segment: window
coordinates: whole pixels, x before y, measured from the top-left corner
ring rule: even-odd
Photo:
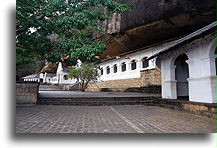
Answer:
[[[124,61],[121,65],[122,72],[126,71],[126,63]]]
[[[100,74],[103,75],[103,68],[100,68]]]
[[[140,61],[142,61],[142,68],[147,68],[149,66],[148,61],[146,56],[145,58],[144,58]]]
[[[134,60],[132,61],[131,62],[131,70],[135,70],[136,68],[136,61]]]
[[[116,64],[113,66],[114,70],[113,68],[115,74],[116,72],[117,74],[117,64]]]
[[[64,80],[68,80],[68,76],[66,75],[64,75]]]
[[[106,68],[107,74],[109,74],[110,73],[110,69],[108,65]]]

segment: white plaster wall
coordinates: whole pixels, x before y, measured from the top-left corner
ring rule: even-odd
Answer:
[[[64,79],[64,75],[67,75],[67,73],[62,73],[60,76],[59,84],[73,84],[77,82],[77,80],[75,79],[69,78],[66,80]]]
[[[197,102],[216,103],[215,97],[216,97],[215,91],[216,87],[216,83],[215,62],[215,55],[210,53],[212,49],[211,48],[211,47],[215,47],[213,40],[215,40],[213,34],[200,39],[194,41],[190,43],[185,46],[179,48],[175,51],[161,57],[161,63],[162,85],[162,97],[165,98],[172,99],[176,99],[177,97],[176,87],[175,72],[174,60],[182,53],[186,53],[188,55],[188,59],[190,59],[186,61],[188,63],[189,71],[188,86],[189,84],[189,100]]]
[[[54,77],[52,77],[52,82],[50,83],[54,84],[58,84],[58,77],[56,76]]]
[[[149,66],[146,68],[142,68],[142,63],[141,59],[147,57],[149,57],[158,52],[162,50],[167,46],[172,43],[174,42],[172,41],[173,42],[164,43],[164,44],[153,47],[148,48],[141,51],[135,52],[131,54],[128,54],[123,57],[122,57],[119,59],[115,59],[107,61],[104,62],[99,64],[100,67],[103,68],[103,75],[101,75],[99,80],[102,81],[113,80],[124,79],[135,78],[139,78],[140,76],[140,71],[143,70],[155,68],[157,67],[156,64],[156,59],[149,60]],[[137,68],[135,70],[131,70],[130,67],[130,62],[133,60],[138,60],[137,64]],[[124,62],[126,62],[126,71],[122,72],[121,69],[121,64]],[[113,65],[117,64],[118,69],[116,74],[113,70]],[[108,75],[106,69],[107,66],[111,67],[110,68],[110,72]],[[124,58],[126,57],[130,57],[130,60]]]
[[[62,72],[59,74],[58,72],[58,75],[54,77],[53,76],[50,82],[50,83],[55,84],[73,84],[77,82],[77,80],[76,79],[72,79],[70,78],[67,80],[64,79],[64,75],[67,75],[67,73]]]
[[[189,85],[189,89],[190,101],[203,102],[212,103],[216,103],[216,92],[215,94],[216,82],[215,63],[215,55],[210,53],[212,49],[211,44],[216,42],[211,42],[211,40],[207,40],[209,41],[204,41],[198,46],[191,51],[193,56],[193,57],[190,62],[189,60],[189,65],[192,69],[190,72],[190,78],[188,79]]]

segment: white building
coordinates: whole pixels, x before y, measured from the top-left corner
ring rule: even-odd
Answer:
[[[188,99],[189,101],[209,103],[216,103],[216,92],[215,94],[216,86],[216,69],[215,64],[216,55],[215,48],[216,50],[216,45],[215,28],[216,24],[215,22],[180,39],[143,48],[136,51],[129,52],[119,56],[107,59],[103,61],[99,65],[101,69],[101,73],[100,82],[93,87],[107,88],[117,86],[111,83],[121,83],[127,87],[130,87],[130,84],[126,84],[128,80],[132,82],[132,80],[138,81],[134,78],[141,78],[142,76],[141,71],[157,68],[161,68],[161,86],[162,98],[171,99]]]
[[[102,61],[99,65],[101,69],[101,73],[100,80],[104,81],[113,80],[125,79],[136,78],[140,78],[140,72],[144,70],[152,69],[156,68],[160,68],[160,61],[156,57],[150,60],[146,60],[154,54],[158,53],[158,52],[163,50],[169,46],[169,45],[174,43],[176,41],[171,41],[169,42],[168,42],[156,45],[153,45],[149,47],[138,49],[138,50],[126,53],[113,58]]]
[[[215,30],[216,24],[215,22],[185,37],[178,40],[173,44],[167,48],[160,52],[150,57],[150,59],[158,56],[161,60],[161,65],[162,87],[162,98],[175,99],[185,97],[189,97],[189,101],[211,103],[216,103],[216,61],[216,41]]]
[[[22,78],[24,81],[32,81],[39,82],[40,81],[39,76],[39,74],[31,74],[33,75],[29,75]]]
[[[22,79],[25,81],[34,81],[46,83],[51,84],[73,84],[77,81],[76,79],[68,78],[68,74],[66,73],[68,73],[70,68],[68,67],[63,67],[61,62],[59,62],[58,67],[56,73],[57,74],[48,73],[44,72],[46,73],[35,74],[23,77]]]

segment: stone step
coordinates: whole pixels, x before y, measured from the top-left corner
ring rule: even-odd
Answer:
[[[130,105],[147,104],[151,104],[153,103],[153,99],[149,97],[150,98],[131,98],[133,97],[125,98],[127,97],[122,98],[118,97],[118,98],[113,97],[115,98],[108,97],[110,98],[101,98],[97,97],[99,98],[39,98],[37,104],[46,105],[82,105],[80,106],[95,105]]]

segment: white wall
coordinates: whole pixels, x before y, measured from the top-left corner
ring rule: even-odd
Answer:
[[[142,63],[141,59],[145,57],[149,57],[158,52],[164,49],[165,47],[174,42],[174,41],[166,43],[157,46],[148,48],[141,51],[135,52],[131,54],[128,54],[124,56],[119,59],[115,59],[107,61],[104,62],[99,64],[100,67],[103,68],[103,74],[100,78],[101,81],[112,80],[124,79],[135,78],[139,78],[140,76],[140,71],[142,70],[156,68],[156,59],[153,59],[149,61],[149,66],[146,68],[142,68]],[[137,64],[137,68],[135,70],[131,70],[130,67],[130,62],[133,60],[138,60]],[[121,64],[124,62],[126,62],[126,71],[122,72],[121,69]],[[118,68],[117,73],[114,73],[113,69],[113,65],[114,65],[117,64]],[[107,74],[106,67],[109,66],[110,68],[110,74]],[[130,57],[130,61],[129,59],[125,59],[125,57]]]
[[[175,76],[175,70],[176,66],[174,64],[175,59],[181,54],[183,53],[187,54],[189,60],[187,60],[188,65],[189,69],[189,76],[188,80],[189,92],[189,97],[190,101],[201,102],[211,103],[215,103],[216,102],[215,98],[216,96],[215,91],[216,85],[215,80],[216,82],[215,63],[215,58],[213,46],[215,49],[215,36],[216,35],[212,34],[211,35],[207,35],[206,37],[199,39],[196,40],[190,43],[185,46],[181,47],[174,51],[162,56],[161,59],[162,86],[162,97],[165,98],[173,99],[177,99],[176,83]]]
[[[64,75],[67,75],[67,73],[62,72],[59,78],[60,78],[59,83],[60,84],[72,84],[77,83],[75,82],[78,80],[69,78],[66,80],[64,79]]]

